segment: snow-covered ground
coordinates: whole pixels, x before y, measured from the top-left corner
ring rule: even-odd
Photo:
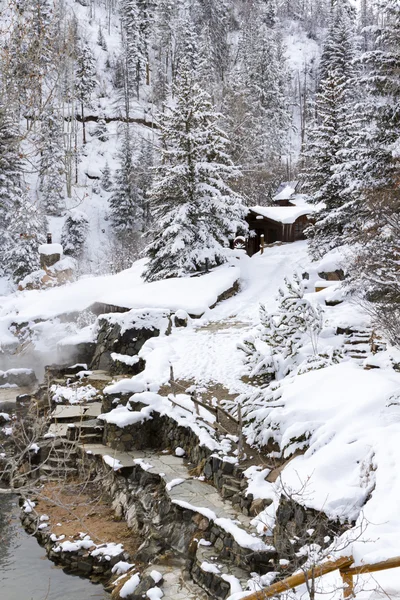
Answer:
[[[287,456],[303,445],[304,453],[289,461],[275,485],[267,483],[256,476],[251,476],[249,481],[255,496],[270,497],[275,501],[260,517],[262,527],[273,525],[274,513],[282,486],[295,494],[297,500],[341,520],[357,522],[343,546],[342,554],[353,554],[356,564],[375,562],[399,555],[400,515],[398,509],[400,497],[400,478],[397,467],[400,462],[400,373],[393,369],[394,362],[399,362],[396,350],[390,349],[369,358],[380,368],[365,370],[360,362],[346,357],[337,364],[302,374],[291,374],[278,383],[274,397],[267,402],[254,407],[246,431],[257,442],[274,437]],[[97,301],[120,303],[135,307],[191,310],[197,304],[201,318],[190,319],[187,328],[173,328],[170,335],[149,339],[139,353],[146,361],[146,370],[133,378],[116,384],[115,388],[141,392],[150,389],[152,393],[169,380],[170,364],[174,367],[175,378],[202,387],[218,384],[232,394],[247,393],[253,388],[241,378],[244,373],[243,354],[236,346],[259,321],[259,303],[274,311],[278,289],[287,275],[309,272],[306,298],[324,308],[324,326],[319,343],[322,350],[343,345],[343,336],[334,335],[337,327],[369,328],[369,320],[359,307],[347,300],[336,306],[325,307],[325,299],[339,295],[331,286],[321,292],[314,291],[319,269],[308,260],[305,242],[268,247],[263,254],[250,258],[242,253],[233,253],[229,264],[201,277],[157,282],[155,292],[140,279],[144,261],[139,261],[130,269],[114,276],[84,278],[72,284],[44,291],[22,292],[0,298],[0,342],[4,345],[15,337],[9,329],[12,322],[43,320],[32,327],[53,328],[62,312],[81,311]],[[391,597],[400,596],[400,580],[395,570],[373,576]],[[220,293],[238,279],[240,286],[238,294],[209,309]],[[371,579],[363,575],[357,599],[380,598],[379,592],[371,593]],[[71,334],[61,322],[58,330],[59,338]],[[335,575],[324,578],[324,586],[335,585]],[[334,267],[338,257],[333,257],[332,265],[325,260],[322,266],[326,269]]]

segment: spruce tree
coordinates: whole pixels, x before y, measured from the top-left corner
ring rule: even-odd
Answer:
[[[22,194],[22,162],[20,157],[19,144],[20,146],[18,131],[9,112],[4,106],[0,104],[0,257],[0,269],[3,270],[6,262],[4,257],[4,253],[10,242],[10,227],[11,221],[18,208]]]
[[[119,154],[119,167],[116,171],[113,186],[113,191],[109,201],[111,220],[115,232],[119,234],[129,234],[132,232],[141,230],[143,226],[143,194],[138,185],[137,174],[133,157],[133,151],[130,131],[127,123],[124,128]]]
[[[324,207],[318,212],[315,225],[309,229],[310,243],[310,253],[316,258],[344,242],[344,229],[347,221],[345,209],[349,199],[345,192],[346,186],[338,174],[343,160],[340,153],[348,146],[350,135],[349,116],[354,96],[354,74],[353,62],[355,54],[353,27],[346,3],[337,3],[337,7],[333,11],[331,25],[321,59],[321,79],[315,102],[316,116],[306,147],[305,156],[307,163],[305,174],[306,183],[314,204],[323,203]]]
[[[102,188],[106,191],[111,191],[112,187],[112,183],[111,172],[107,161],[106,164],[102,172],[101,185]]]
[[[75,209],[71,211],[66,220],[63,227],[61,237],[61,243],[63,247],[64,254],[72,256],[75,258],[79,258],[83,251],[86,243],[89,229],[89,219],[86,213]]]
[[[124,61],[127,92],[130,95],[135,92],[139,100],[140,87],[146,73],[146,67],[148,59],[147,55],[148,51],[145,35],[146,28],[144,23],[141,23],[142,8],[138,4],[138,0],[122,0],[120,6],[121,20],[123,31]]]
[[[174,89],[176,100],[175,106],[159,116],[162,161],[156,170],[155,179],[149,198],[154,224],[151,234],[152,240],[145,251],[149,259],[145,274],[146,281],[178,276],[184,276],[194,271],[220,264],[226,260],[226,247],[239,226],[243,226],[244,211],[240,197],[229,187],[229,181],[237,179],[240,173],[227,156],[228,140],[217,124],[219,117],[212,106],[209,95],[199,87],[188,64],[181,62],[181,69]]]
[[[65,162],[65,152],[63,144],[64,127],[63,120],[57,110],[50,104],[42,116],[39,147],[40,151],[39,180],[39,189],[43,208],[47,214],[52,215],[59,216],[62,212],[65,206],[65,175],[66,171]]]
[[[86,142],[86,133],[84,107],[90,102],[91,95],[96,86],[96,64],[94,56],[88,44],[84,42],[78,49],[78,54],[76,62],[75,87],[75,94],[80,103],[81,107],[82,131],[84,145]]]

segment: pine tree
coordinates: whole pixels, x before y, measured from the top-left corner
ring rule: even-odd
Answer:
[[[52,215],[59,216],[65,206],[65,153],[63,143],[64,125],[61,117],[53,106],[49,105],[43,115],[41,125],[39,149],[40,149],[39,184],[39,189],[41,197],[42,205],[47,214]]]
[[[239,170],[233,166],[227,155],[228,140],[217,124],[219,116],[214,110],[207,93],[203,91],[195,80],[189,65],[183,62],[175,87],[176,105],[167,112],[159,116],[162,160],[156,171],[155,179],[149,198],[154,221],[153,238],[146,251],[149,261],[144,277],[149,281],[176,276],[183,276],[191,272],[224,262],[230,236],[234,236],[239,225],[243,225],[244,210],[240,198],[229,186],[228,181],[239,177]]]
[[[4,269],[5,265],[4,252],[7,248],[10,241],[10,234],[9,230],[12,219],[18,208],[22,194],[22,162],[20,156],[18,131],[9,112],[4,106],[0,104],[0,257],[0,269]]]
[[[39,269],[40,263],[38,249],[39,245],[45,243],[46,239],[44,233],[44,217],[35,205],[33,205],[25,196],[20,200],[18,209],[13,212],[9,229],[11,240],[10,246],[6,252],[4,259],[7,266],[7,270],[16,284],[20,282],[24,277]]]
[[[143,195],[142,190],[138,187],[137,174],[133,158],[133,151],[130,132],[128,123],[124,128],[119,155],[119,167],[116,172],[113,187],[113,191],[109,201],[112,225],[116,233],[130,234],[132,232],[141,230],[143,226]]]
[[[141,23],[141,16],[142,10],[139,8],[137,0],[122,0],[120,7],[122,25],[124,36],[124,56],[125,74],[128,94],[135,92],[138,99],[139,99],[140,86],[146,74],[146,66],[148,61],[147,52],[148,54],[147,41],[144,36],[144,31],[146,31],[146,25]]]
[[[239,59],[238,72],[234,72],[225,91],[224,112],[228,117],[227,125],[233,141],[232,155],[235,161],[243,166],[245,174],[241,186],[249,204],[264,204],[271,185],[276,185],[276,179],[283,170],[283,158],[288,148],[288,139],[291,123],[287,97],[287,76],[284,55],[278,33],[264,24],[262,12],[256,6],[248,13],[239,44]]]
[[[359,117],[354,116],[354,121],[362,124],[365,135],[355,126],[343,171],[352,193],[352,219],[356,221],[357,227],[349,240],[357,243],[354,259],[350,265],[348,283],[361,296],[372,302],[368,309],[374,315],[377,325],[398,345],[400,338],[398,323],[400,300],[398,269],[398,238],[400,230],[400,197],[398,192],[400,179],[398,141],[400,137],[400,81],[398,76],[400,63],[400,2],[393,0],[386,0],[381,3],[380,24],[374,28],[370,49],[361,56],[362,70],[358,84],[364,92],[362,100],[358,106]]]
[[[79,258],[81,255],[87,241],[87,236],[89,229],[89,219],[86,213],[75,209],[71,211],[66,220],[63,227],[61,237],[61,241],[63,248],[64,254],[73,256],[75,258]]]
[[[269,313],[264,305],[260,305],[260,324],[254,334],[247,336],[238,346],[245,354],[245,362],[249,376],[260,378],[263,383],[268,383],[274,379],[280,379],[299,366],[305,360],[308,365],[310,356],[316,357],[318,352],[317,343],[319,334],[322,328],[322,312],[319,306],[314,307],[304,296],[304,286],[299,276],[294,274],[292,280],[285,278],[285,287],[279,289],[278,299],[278,307],[274,313]],[[311,342],[312,355],[307,355],[302,352],[302,348]]]
[[[81,105],[82,130],[83,136],[83,143],[86,144],[86,134],[84,108],[86,104],[90,102],[91,95],[96,86],[96,63],[92,51],[87,43],[83,43],[79,48],[76,64],[75,94]]]
[[[106,164],[103,170],[102,174],[101,183],[101,187],[106,191],[111,191],[112,187],[112,183],[111,172],[107,161]]]
[[[315,102],[316,118],[306,146],[305,156],[307,163],[305,174],[308,189],[312,196],[312,201],[316,203],[324,203],[324,207],[318,212],[315,225],[309,229],[310,243],[310,253],[316,258],[344,242],[344,231],[347,221],[345,209],[349,199],[345,192],[346,186],[338,174],[342,167],[343,158],[340,153],[347,147],[350,137],[349,113],[354,101],[354,74],[353,62],[355,54],[353,26],[345,3],[339,3],[332,15],[332,21],[321,59],[321,79]]]
[[[230,50],[228,41],[229,25],[229,14],[231,7],[231,3],[227,0],[197,0],[194,6],[194,20],[199,32],[207,30],[207,35],[210,42],[210,47],[213,58],[213,68],[216,72],[219,80],[223,82],[229,68],[230,56]]]

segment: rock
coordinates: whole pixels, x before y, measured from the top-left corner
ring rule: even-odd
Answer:
[[[0,386],[8,384],[11,385],[15,385],[19,387],[32,387],[36,384],[37,380],[36,375],[32,369],[19,368],[21,369],[11,369],[7,371],[0,371]]]
[[[182,310],[179,310],[175,312],[174,319],[174,323],[175,327],[187,327],[188,324],[189,316],[186,311]]]
[[[4,425],[6,423],[10,420],[10,416],[6,413],[0,412],[0,425]]]
[[[329,272],[324,272],[318,273],[318,276],[322,279],[328,281],[340,281],[344,280],[344,273],[342,269],[337,269],[337,270]]]
[[[273,501],[270,499],[264,499],[258,498],[260,499],[257,499],[252,502],[249,510],[250,516],[256,516],[262,512],[265,508],[271,505]]]

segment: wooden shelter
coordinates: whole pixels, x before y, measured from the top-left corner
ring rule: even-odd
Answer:
[[[249,226],[250,235],[248,240],[247,249],[249,255],[251,256],[259,251],[263,236],[264,244],[271,244],[275,242],[293,242],[304,238],[304,231],[309,223],[309,217],[314,209],[312,206],[280,206],[266,207],[256,206],[250,208],[246,219]]]

